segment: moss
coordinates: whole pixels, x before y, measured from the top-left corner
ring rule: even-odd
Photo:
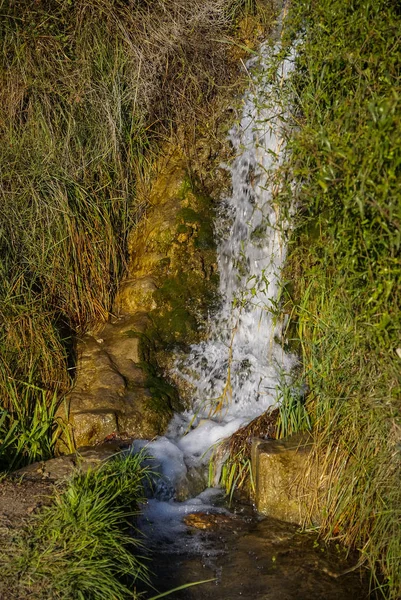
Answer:
[[[152,410],[159,414],[163,413],[170,418],[172,415],[173,411],[179,412],[183,410],[183,407],[176,388],[159,375],[157,368],[150,364],[148,364],[146,368],[147,377],[146,381],[146,385],[151,394],[151,398],[147,403]]]
[[[174,344],[185,345],[192,341],[196,341],[198,329],[198,324],[196,318],[188,311],[183,308],[175,308],[159,315],[152,320],[154,324],[158,339],[165,348]]]
[[[144,334],[142,333],[132,329],[125,332],[124,335],[129,338],[140,338],[144,336]]]
[[[192,183],[188,173],[187,173],[184,178],[181,186],[178,192],[178,197],[180,200],[184,200],[187,196],[188,192],[192,191]]]
[[[208,222],[202,222],[194,243],[195,247],[200,250],[215,249],[216,246],[214,237],[214,233],[212,225]]]
[[[199,184],[187,175],[184,179],[177,195],[181,205],[176,215],[176,225],[171,234],[173,242],[169,248],[169,258],[159,262],[155,275],[158,282],[158,287],[153,296],[157,306],[151,315],[152,326],[148,333],[159,349],[170,348],[174,345],[186,346],[199,340],[200,332],[210,310],[216,303],[218,279],[215,266],[216,260],[213,226],[214,210],[212,198],[205,193]]]
[[[182,411],[183,407],[176,388],[165,379],[161,374],[156,355],[156,348],[151,336],[142,339],[141,348],[142,362],[138,365],[144,372],[146,376],[145,381],[145,385],[152,397],[147,401],[147,408],[158,414],[159,417],[165,415],[166,426],[174,411]]]
[[[165,279],[162,286],[155,292],[154,297],[158,307],[151,315],[153,326],[151,336],[161,347],[170,347],[175,344],[183,346],[199,341],[200,333],[210,308],[216,305],[217,295],[218,274],[213,273],[207,278],[195,270],[180,272],[174,276]]]
[[[184,234],[192,232],[191,231],[191,230],[187,225],[183,223],[179,223],[177,226],[176,232],[179,234],[184,233]]]
[[[178,213],[177,217],[177,221],[187,223],[189,224],[194,223],[201,223],[202,221],[202,216],[193,209],[189,207],[183,207]]]

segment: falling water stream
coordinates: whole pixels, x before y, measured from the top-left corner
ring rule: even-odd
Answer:
[[[231,195],[222,202],[222,208],[216,224],[221,307],[211,319],[209,339],[193,347],[184,365],[177,366],[178,374],[191,383],[194,390],[192,408],[174,417],[165,436],[146,444],[148,453],[154,457],[153,466],[161,472],[156,484],[155,497],[149,501],[145,515],[147,534],[172,541],[182,529],[182,515],[211,508],[212,497],[220,492],[212,487],[199,494],[199,487],[207,487],[204,476],[213,446],[262,413],[277,401],[277,387],[294,365],[294,357],[284,353],[281,342],[282,326],[276,315],[281,270],[285,257],[284,222],[274,198],[278,191],[277,174],[283,159],[285,120],[278,90],[293,67],[293,55],[281,62],[273,85],[266,83],[266,73],[271,65],[271,54],[277,49],[266,43],[261,48],[258,56],[247,63],[246,68],[250,74],[249,89],[244,98],[240,122],[231,129],[229,137],[236,155],[229,169],[231,176]],[[135,449],[142,447],[146,442],[136,441]],[[177,503],[176,498],[187,499]]]

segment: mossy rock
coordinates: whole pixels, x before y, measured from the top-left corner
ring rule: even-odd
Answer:
[[[175,230],[171,233],[174,240],[167,258],[159,262],[156,277],[159,285],[153,296],[157,307],[151,314],[153,326],[150,335],[160,349],[176,344],[183,346],[199,341],[199,332],[206,320],[210,307],[216,304],[218,280],[215,266],[216,262],[214,233],[213,229],[214,209],[212,198],[203,192],[195,181],[186,176],[178,193],[181,207],[177,212]]]
[[[184,207],[178,212],[177,217],[177,222],[180,223],[193,224],[202,222],[203,218],[200,213],[196,212],[193,208],[188,207]]]
[[[173,344],[184,345],[196,340],[198,331],[198,323],[195,317],[188,311],[183,308],[175,308],[152,318],[158,339],[163,346],[167,347]]]

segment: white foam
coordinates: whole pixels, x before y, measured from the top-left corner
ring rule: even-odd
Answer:
[[[237,418],[225,423],[220,423],[213,420],[202,420],[196,428],[191,431],[177,442],[178,447],[182,450],[187,460],[193,458],[192,464],[199,464],[200,461],[207,462],[208,456],[208,451],[218,442],[232,435],[245,421]]]
[[[218,246],[218,258],[222,304],[218,312],[211,321],[209,340],[193,347],[185,365],[178,367],[175,371],[195,387],[194,410],[203,419],[214,415],[215,408],[219,406],[218,417],[225,422],[235,421],[240,425],[261,414],[277,401],[277,388],[280,381],[288,375],[296,362],[294,357],[283,351],[281,341],[283,324],[276,313],[281,273],[285,258],[284,220],[275,201],[277,186],[275,175],[283,160],[285,128],[285,115],[278,97],[277,85],[266,85],[266,79],[260,73],[269,68],[270,49],[266,44],[261,50],[258,67],[251,90],[246,96],[240,125],[231,130],[230,139],[238,153],[230,168],[232,180],[232,195],[224,201],[224,208],[216,226],[221,236]],[[292,55],[281,63],[277,76],[284,81],[295,60]],[[208,428],[209,442],[213,443],[219,434],[220,424],[216,424],[216,435]]]
[[[172,500],[168,501],[160,501],[156,499],[150,499],[144,507],[138,524],[147,539],[151,540],[159,550],[163,550],[167,543],[169,552],[182,552],[183,548],[187,551],[195,553],[202,550],[202,546],[201,541],[192,536],[188,541],[184,535],[188,530],[183,520],[186,516],[196,513],[208,513],[212,511],[214,513],[229,513],[225,508],[217,508],[212,503],[216,496],[221,495],[221,490],[210,488],[207,493],[203,493],[196,497],[179,503]]]

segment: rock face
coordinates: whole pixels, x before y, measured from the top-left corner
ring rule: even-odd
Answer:
[[[305,479],[307,467],[307,458],[312,447],[308,437],[297,435],[283,440],[254,440],[252,450],[252,468],[256,491],[256,509],[262,514],[286,521],[301,524],[306,519],[316,520],[310,505],[310,494],[306,496],[301,484]],[[314,478],[309,475],[308,481],[313,482]]]
[[[176,151],[164,160],[149,192],[149,210],[130,236],[129,245],[130,258],[128,275],[121,285],[115,301],[112,319],[98,330],[82,337],[77,344],[77,375],[74,388],[57,415],[67,426],[58,451],[67,452],[79,447],[98,444],[111,435],[125,435],[134,438],[150,439],[165,432],[174,409],[181,408],[177,392],[172,385],[162,379],[160,367],[171,365],[174,359],[170,348],[172,344],[184,345],[196,341],[202,312],[207,312],[213,302],[213,292],[217,284],[214,243],[211,222],[210,198],[197,191],[187,175],[185,159]]]
[[[63,418],[67,417],[74,447],[78,447],[98,444],[110,435],[118,433],[140,438],[150,438],[162,433],[168,422],[168,417],[159,414],[152,407],[152,396],[147,386],[147,374],[142,362],[140,343],[146,327],[146,319],[141,314],[132,316],[123,316],[113,324],[107,324],[96,338],[89,335],[84,336],[80,341],[78,348],[77,375],[76,383],[67,401],[67,406],[59,409],[59,417]],[[60,450],[69,450],[65,438]]]

